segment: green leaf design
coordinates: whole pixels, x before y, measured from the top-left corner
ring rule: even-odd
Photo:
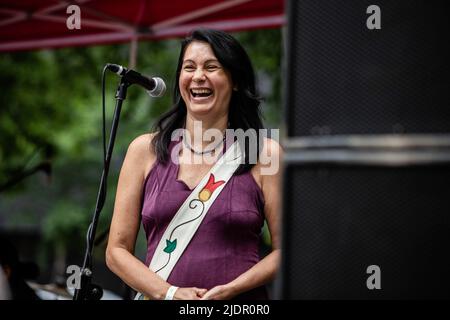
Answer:
[[[177,239],[175,239],[172,241],[171,241],[167,239],[166,240],[166,247],[163,251],[167,253],[170,253],[174,251],[176,247],[177,243]]]

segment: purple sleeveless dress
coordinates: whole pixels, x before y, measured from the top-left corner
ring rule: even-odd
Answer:
[[[259,253],[261,232],[264,222],[264,198],[262,192],[250,172],[232,176],[211,207],[189,244],[173,269],[167,281],[171,284],[180,287],[196,287],[210,289],[215,286],[228,283],[249,269],[260,260]],[[159,242],[166,228],[179,208],[192,191],[183,181],[177,180],[179,166],[170,160],[165,164],[156,161],[146,179],[144,185],[142,209],[142,223],[147,237],[147,250],[146,265],[148,266]],[[266,287],[262,286],[239,295],[234,299],[259,300],[268,299]],[[172,142],[169,148],[170,152],[178,142]]]

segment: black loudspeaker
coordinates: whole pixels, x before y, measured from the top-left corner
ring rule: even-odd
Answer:
[[[356,0],[343,1],[337,0],[318,1],[312,0],[300,0],[288,2],[288,28],[287,37],[288,55],[286,109],[289,136],[302,136],[328,134],[441,133],[450,132],[449,48],[450,22],[444,1],[408,0],[382,0],[378,1]],[[374,3],[380,8],[380,29],[368,29],[367,20],[371,21],[371,15],[366,9]]]
[[[280,299],[409,299],[450,298],[450,278],[446,274],[450,268],[450,127],[450,91],[448,38],[450,27],[443,1],[336,1],[301,0],[288,2],[288,28],[287,32],[288,58],[286,77],[285,111],[287,118],[287,132],[283,188],[282,263],[276,288]],[[367,20],[375,13],[367,8],[375,4],[379,10],[380,29],[368,29]]]
[[[450,182],[450,166],[429,166],[425,165],[397,167],[342,165],[323,165],[312,164],[287,166],[287,176],[292,177],[285,183],[284,238],[283,250],[286,255],[283,272],[283,297],[291,299],[411,299],[450,298],[450,278],[447,273],[450,268]],[[375,272],[369,266],[378,266],[379,288],[373,288]]]

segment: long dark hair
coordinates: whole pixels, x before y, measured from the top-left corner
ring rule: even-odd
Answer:
[[[207,29],[196,29],[181,42],[181,47],[176,74],[176,79],[173,91],[173,107],[161,116],[154,126],[153,130],[156,134],[152,141],[152,144],[158,160],[163,163],[167,162],[169,158],[169,145],[173,131],[184,127],[187,111],[185,103],[181,96],[179,85],[179,79],[183,62],[184,54],[187,47],[192,41],[200,41],[208,43],[211,47],[217,59],[226,70],[230,72],[234,87],[238,89],[232,91],[228,116],[229,125],[228,129],[241,129],[245,131],[249,129],[254,129],[257,135],[257,156],[260,152],[259,129],[263,129],[263,126],[260,109],[260,103],[261,99],[257,96],[255,81],[255,75],[253,67],[249,57],[244,49],[237,40],[230,35],[222,31]],[[237,173],[241,173],[249,170],[254,164],[250,163],[249,158],[249,152],[245,152],[245,163],[238,168]],[[250,147],[246,144],[245,151]]]

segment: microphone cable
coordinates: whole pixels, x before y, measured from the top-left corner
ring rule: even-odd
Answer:
[[[102,172],[105,172],[106,168],[106,115],[105,89],[106,85],[106,72],[109,65],[105,65],[102,72],[102,134],[103,156],[103,168]],[[92,221],[89,225],[88,230],[86,236],[86,246],[87,248],[86,261],[85,265],[91,269],[92,267],[92,256],[93,246],[95,239],[91,239],[93,229],[93,225]],[[102,208],[107,194],[107,176],[105,175],[102,186],[101,187],[102,193],[100,196],[100,201],[101,205],[99,208],[100,212]],[[94,214],[98,214],[96,211]]]

